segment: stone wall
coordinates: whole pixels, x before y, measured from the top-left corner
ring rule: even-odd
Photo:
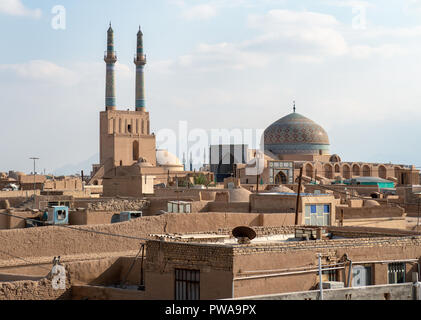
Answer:
[[[112,252],[134,250],[138,250],[140,240],[116,237],[76,230],[58,226],[43,227],[26,229],[0,230],[0,242],[3,248],[7,248],[7,252],[20,257],[48,257],[101,252]],[[261,226],[260,214],[238,213],[208,213],[180,214],[166,214],[159,216],[144,217],[135,219],[129,222],[103,225],[77,226],[71,227],[91,231],[96,231],[138,237],[146,237],[150,234],[171,233],[184,233],[212,231],[216,231],[221,228],[233,228],[241,225],[250,226]],[[284,221],[282,214],[277,221],[273,216],[270,222],[271,226],[281,225]],[[0,260],[9,260],[10,256],[0,252]]]
[[[69,284],[67,290],[57,290],[53,289],[51,281],[46,279],[43,279],[39,281],[30,281],[28,280],[24,281],[8,282],[0,283],[0,300],[63,300],[70,299],[71,295],[71,290]]]
[[[400,217],[400,218],[404,217],[405,211],[403,208],[396,206],[379,206],[377,207],[342,207],[338,209],[337,219],[339,216],[339,212],[343,214],[344,219],[370,218],[374,218],[381,217],[381,218],[388,217]]]
[[[323,290],[323,296],[324,300],[415,300],[416,296],[414,293],[414,287],[412,283],[407,283],[401,284],[384,285],[361,287],[337,289],[328,289]],[[243,300],[319,300],[320,296],[320,290],[314,290],[312,291],[298,292],[273,295],[268,295],[249,297],[242,297]]]

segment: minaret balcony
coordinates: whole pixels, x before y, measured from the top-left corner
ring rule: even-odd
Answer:
[[[134,59],[134,63],[136,64],[145,65],[147,62],[146,55],[143,56],[135,55]]]
[[[112,52],[105,51],[104,54],[104,61],[114,63],[117,61],[117,55],[116,51],[112,51]]]

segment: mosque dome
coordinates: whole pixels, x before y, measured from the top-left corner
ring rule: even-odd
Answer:
[[[277,155],[295,154],[316,155],[324,155],[329,153],[329,139],[325,130],[318,124],[300,114],[294,112],[276,121],[265,130],[264,135],[265,150],[269,151]]]
[[[175,155],[170,152],[166,150],[157,150],[156,153],[157,164],[163,166],[178,166],[182,165],[182,164],[179,159]]]

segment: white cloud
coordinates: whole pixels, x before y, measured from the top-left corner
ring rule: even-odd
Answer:
[[[71,70],[57,65],[49,61],[41,60],[33,60],[26,63],[18,64],[8,64],[0,65],[0,71],[6,72],[8,71],[13,73],[17,77],[21,79],[32,80],[53,83],[57,83],[65,85],[72,85],[78,82],[78,78],[77,73]]]
[[[366,8],[371,7],[375,7],[375,5],[366,1],[354,0],[325,0],[324,2],[325,4],[340,7],[347,7],[358,8],[362,7]]]
[[[313,59],[318,59],[324,56],[333,56],[342,55],[346,53],[348,49],[347,43],[341,33],[337,30],[340,24],[333,16],[329,15],[311,12],[298,12],[286,10],[271,10],[265,15],[260,16],[256,15],[250,16],[248,22],[249,26],[264,31],[264,34],[256,38],[245,43],[245,47],[251,50],[262,50],[301,56],[306,56]]]
[[[189,20],[206,20],[211,18],[215,16],[217,12],[217,8],[213,6],[208,4],[200,4],[202,5],[197,5],[189,8],[187,9],[182,13],[182,17]]]
[[[403,11],[405,14],[412,15],[416,14],[417,15],[421,13],[421,1],[419,0],[405,0],[404,2],[404,6]]]
[[[388,37],[389,39],[392,37],[398,39],[402,39],[416,37],[421,37],[421,26],[415,26],[413,27],[404,27],[406,28],[398,27],[393,28],[383,27],[373,27],[368,29],[363,33],[361,35],[366,38],[373,38]]]
[[[30,17],[37,18],[41,17],[42,13],[40,9],[30,9],[25,6],[21,1],[22,0],[1,0],[0,3],[0,13],[16,16],[25,16]]]
[[[105,72],[105,64],[101,63],[76,63],[72,65],[64,67],[49,61],[41,60],[31,60],[31,61],[19,64],[6,64],[0,65],[0,74],[8,72],[7,73],[21,80],[33,81],[38,84],[43,83],[53,84],[61,86],[70,86],[75,85],[83,81],[89,81],[93,80],[97,81],[103,79]],[[129,79],[134,76],[134,71],[129,66],[117,62],[115,67],[117,79]]]
[[[224,69],[243,70],[247,68],[264,67],[276,59],[287,59],[294,62],[319,63],[333,57],[346,57],[357,59],[366,59],[374,57],[390,58],[401,55],[408,54],[410,50],[398,43],[365,43],[361,41],[371,36],[366,33],[358,38],[351,28],[347,29],[332,15],[306,11],[271,10],[263,15],[249,15],[248,20],[248,26],[260,32],[260,34],[242,42],[222,42],[214,44],[199,44],[193,52],[181,56],[175,59],[168,59],[164,61],[155,61],[151,66],[158,72],[165,73],[172,72],[181,68],[185,71],[190,70],[194,72],[206,72],[219,71]],[[396,30],[396,35],[402,35],[413,36],[421,32],[421,28]],[[372,30],[372,37],[386,34],[391,30],[378,28]]]
[[[389,58],[400,55],[404,55],[408,53],[408,50],[398,45],[389,44],[386,44],[376,47],[365,45],[356,45],[351,48],[351,55],[356,58],[368,58],[374,56],[378,56],[386,58]]]

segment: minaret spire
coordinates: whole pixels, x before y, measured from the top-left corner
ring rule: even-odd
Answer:
[[[295,113],[296,112],[296,108],[295,99],[293,102],[293,112]]]
[[[144,67],[146,64],[146,56],[143,51],[143,34],[139,25],[139,30],[137,34],[137,50],[134,62],[136,66],[136,111],[146,111],[145,100],[144,76]]]
[[[117,60],[116,53],[114,49],[114,33],[110,23],[109,28],[107,32],[107,50],[104,56],[104,60],[106,63],[106,91],[105,102],[106,110],[115,110],[116,106],[115,85],[115,64]]]

